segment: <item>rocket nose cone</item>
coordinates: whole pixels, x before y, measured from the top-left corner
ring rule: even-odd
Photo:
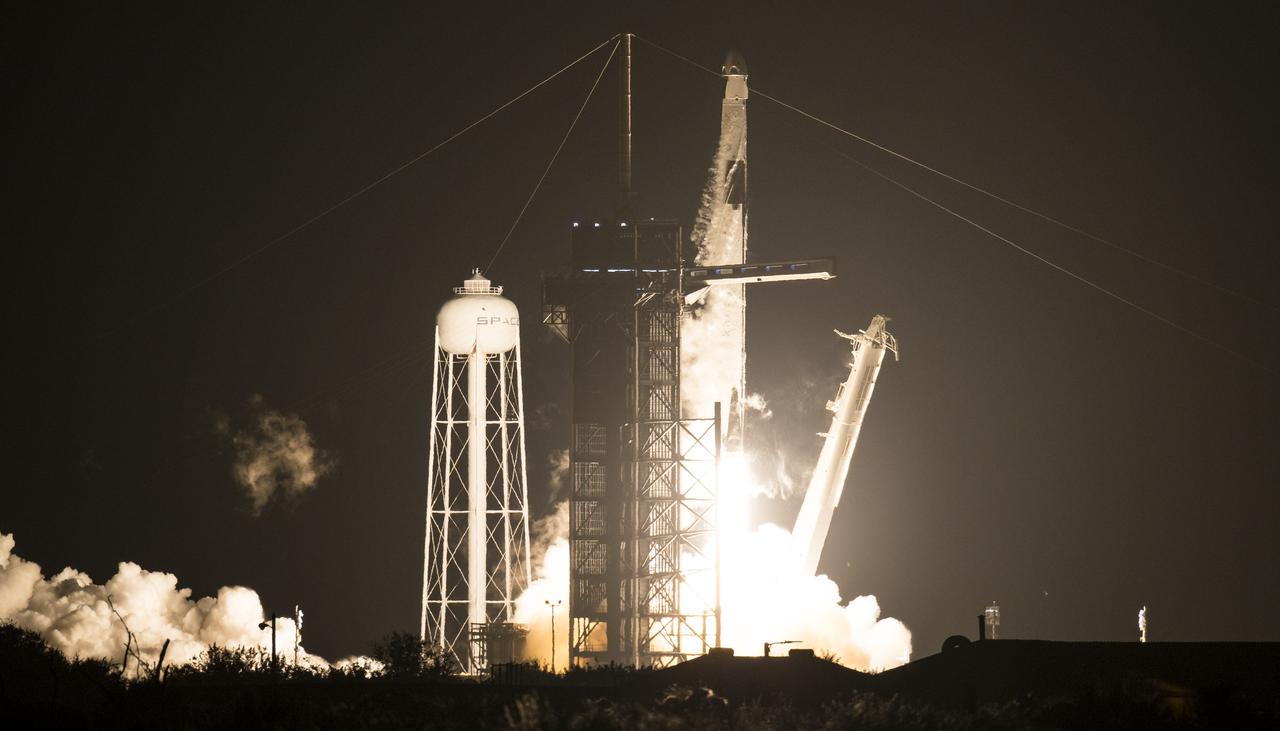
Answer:
[[[741,75],[745,76],[747,72],[745,61],[742,55],[736,51],[730,51],[727,56],[722,69],[723,75]]]

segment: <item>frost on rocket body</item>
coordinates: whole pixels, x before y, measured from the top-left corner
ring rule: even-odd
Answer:
[[[100,585],[85,573],[69,567],[46,579],[38,565],[12,553],[16,543],[13,535],[0,534],[0,622],[10,622],[21,628],[37,632],[50,645],[70,658],[99,658],[115,662],[122,660],[127,639],[125,624],[135,637],[137,653],[148,663],[154,664],[165,641],[170,640],[165,665],[189,663],[214,644],[226,647],[256,647],[270,650],[270,630],[257,628],[264,619],[263,606],[255,590],[238,586],[222,587],[215,596],[192,600],[190,588],[180,588],[175,574],[146,570],[132,562],[120,562],[115,575]],[[297,631],[291,618],[278,618],[276,624],[278,646],[292,649]],[[300,651],[300,660],[312,665],[326,665],[323,660]]]

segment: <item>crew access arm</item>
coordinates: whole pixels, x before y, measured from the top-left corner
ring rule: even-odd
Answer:
[[[851,341],[852,359],[849,375],[840,388],[835,399],[826,405],[834,414],[791,536],[802,575],[814,575],[830,528],[833,513],[839,502],[859,433],[885,353],[890,350],[897,360],[897,341],[884,329],[888,318],[876,314],[867,329],[853,336],[836,330],[836,334]]]

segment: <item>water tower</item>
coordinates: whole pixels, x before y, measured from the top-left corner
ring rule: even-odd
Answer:
[[[436,325],[421,632],[423,639],[452,653],[464,671],[474,674],[486,671],[490,661],[509,660],[508,653],[494,650],[521,630],[512,625],[517,597],[529,586],[531,576],[518,310],[476,269],[437,314]]]

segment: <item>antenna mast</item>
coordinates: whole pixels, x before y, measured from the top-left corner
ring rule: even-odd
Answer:
[[[617,219],[626,220],[634,215],[633,207],[635,195],[632,188],[632,33],[623,33],[623,52],[620,59],[619,76],[619,154]]]

